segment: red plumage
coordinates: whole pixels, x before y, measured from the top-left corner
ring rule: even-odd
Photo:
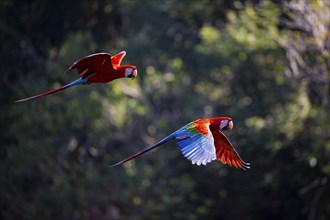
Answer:
[[[228,139],[221,131],[231,130],[233,127],[232,119],[228,117],[220,117],[216,118],[209,118],[196,120],[184,126],[158,142],[156,144],[137,153],[132,156],[112,165],[113,166],[122,164],[139,156],[153,149],[166,143],[171,140],[176,140],[177,144],[180,148],[183,155],[194,164],[201,165],[201,164],[205,165],[215,160],[221,161],[224,164],[238,168],[246,169],[250,168],[248,163],[244,162],[240,157]]]
[[[16,101],[17,102],[22,102],[38,98],[43,96],[52,94],[70,87],[80,84],[103,83],[107,83],[116,79],[123,78],[130,78],[134,79],[137,75],[137,70],[136,66],[130,65],[126,65],[120,66],[121,61],[127,52],[123,51],[118,54],[114,56],[108,53],[97,53],[83,58],[77,61],[71,66],[68,68],[67,72],[77,69],[77,72],[80,77],[82,77],[64,86],[42,94],[23,99]]]

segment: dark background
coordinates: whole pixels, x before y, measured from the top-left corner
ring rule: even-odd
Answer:
[[[330,49],[329,1],[229,1],[213,0],[191,1],[186,0],[58,1],[40,1],[1,0],[0,5],[1,148],[0,153],[0,219],[252,219],[330,219],[329,189],[330,159],[329,110]],[[240,170],[214,162],[206,166],[197,166],[184,159],[174,141],[127,164],[110,169],[108,166],[154,143],[189,122],[201,117],[232,116],[235,129],[226,133],[244,160],[251,163],[251,169],[247,171]],[[122,63],[137,65],[139,76],[134,80],[121,79],[110,83],[75,87],[59,93],[26,103],[14,103],[15,100],[47,91],[68,83],[79,77],[74,73],[64,74],[65,70],[76,60],[93,53],[104,51],[114,55],[123,50],[128,52]]]

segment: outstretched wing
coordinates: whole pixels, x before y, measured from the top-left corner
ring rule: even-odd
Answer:
[[[97,73],[101,73],[102,74],[114,70],[114,68],[112,65],[111,58],[111,54],[107,53],[96,53],[83,58],[77,61],[71,66],[69,68],[66,72],[73,70],[73,69],[77,69],[78,73],[83,79],[88,77],[93,74]]]
[[[117,69],[118,65],[119,67],[122,60],[126,54],[126,53],[127,52],[123,51],[121,52],[116,55],[111,57],[112,65],[114,69]]]
[[[211,132],[209,128],[209,123],[199,124],[193,122],[185,126],[174,133],[177,140],[177,144],[180,148],[183,155],[185,157],[193,163],[191,164],[197,164],[198,166],[202,164],[205,165],[210,162],[216,159],[216,152],[214,144],[214,140]]]
[[[218,131],[212,131],[212,134],[214,138],[214,143],[216,151],[216,158],[224,164],[228,164],[230,166],[234,166],[237,168],[247,169],[251,168],[249,166],[250,164],[243,161],[228,139],[221,131],[217,130]]]

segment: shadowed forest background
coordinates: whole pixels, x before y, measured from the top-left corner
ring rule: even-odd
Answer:
[[[291,1],[266,0],[242,1],[202,0],[198,1],[178,0],[162,0],[38,1],[1,0],[0,5],[1,134],[0,163],[0,219],[220,219],[311,219],[325,220],[330,218],[330,162],[329,104],[330,56],[330,23],[329,0]],[[243,159],[251,164],[251,170],[244,171],[214,162],[206,166],[196,166],[184,158],[174,141],[124,165],[109,169],[109,165],[143,149],[195,119],[218,116],[233,117],[234,129],[226,133]],[[128,52],[122,63],[135,65],[139,68],[136,80],[120,79],[110,83],[74,87],[62,92],[25,103],[14,103],[14,101],[59,87],[78,78],[76,73],[63,73],[76,60],[96,52],[108,52],[114,55],[123,50]]]

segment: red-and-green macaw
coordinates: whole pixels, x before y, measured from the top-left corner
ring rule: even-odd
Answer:
[[[120,66],[121,61],[127,52],[123,51],[114,56],[108,53],[97,53],[83,58],[75,62],[66,72],[76,69],[80,77],[80,78],[64,86],[48,92],[27,98],[18,100],[15,102],[22,102],[27,101],[55,93],[73,86],[80,84],[103,83],[107,83],[113,80],[121,78],[130,78],[134,79],[137,75],[137,70],[136,66],[130,65],[126,65]]]
[[[199,119],[184,126],[158,142],[154,145],[123,160],[110,166],[111,167],[122,164],[139,156],[157,147],[166,143],[171,140],[175,139],[183,155],[194,164],[201,165],[201,164],[206,165],[214,160],[218,160],[225,164],[236,167],[236,168],[249,169],[250,164],[243,161],[228,139],[222,131],[231,130],[233,127],[232,119],[228,117],[219,117],[215,118],[211,118]]]

